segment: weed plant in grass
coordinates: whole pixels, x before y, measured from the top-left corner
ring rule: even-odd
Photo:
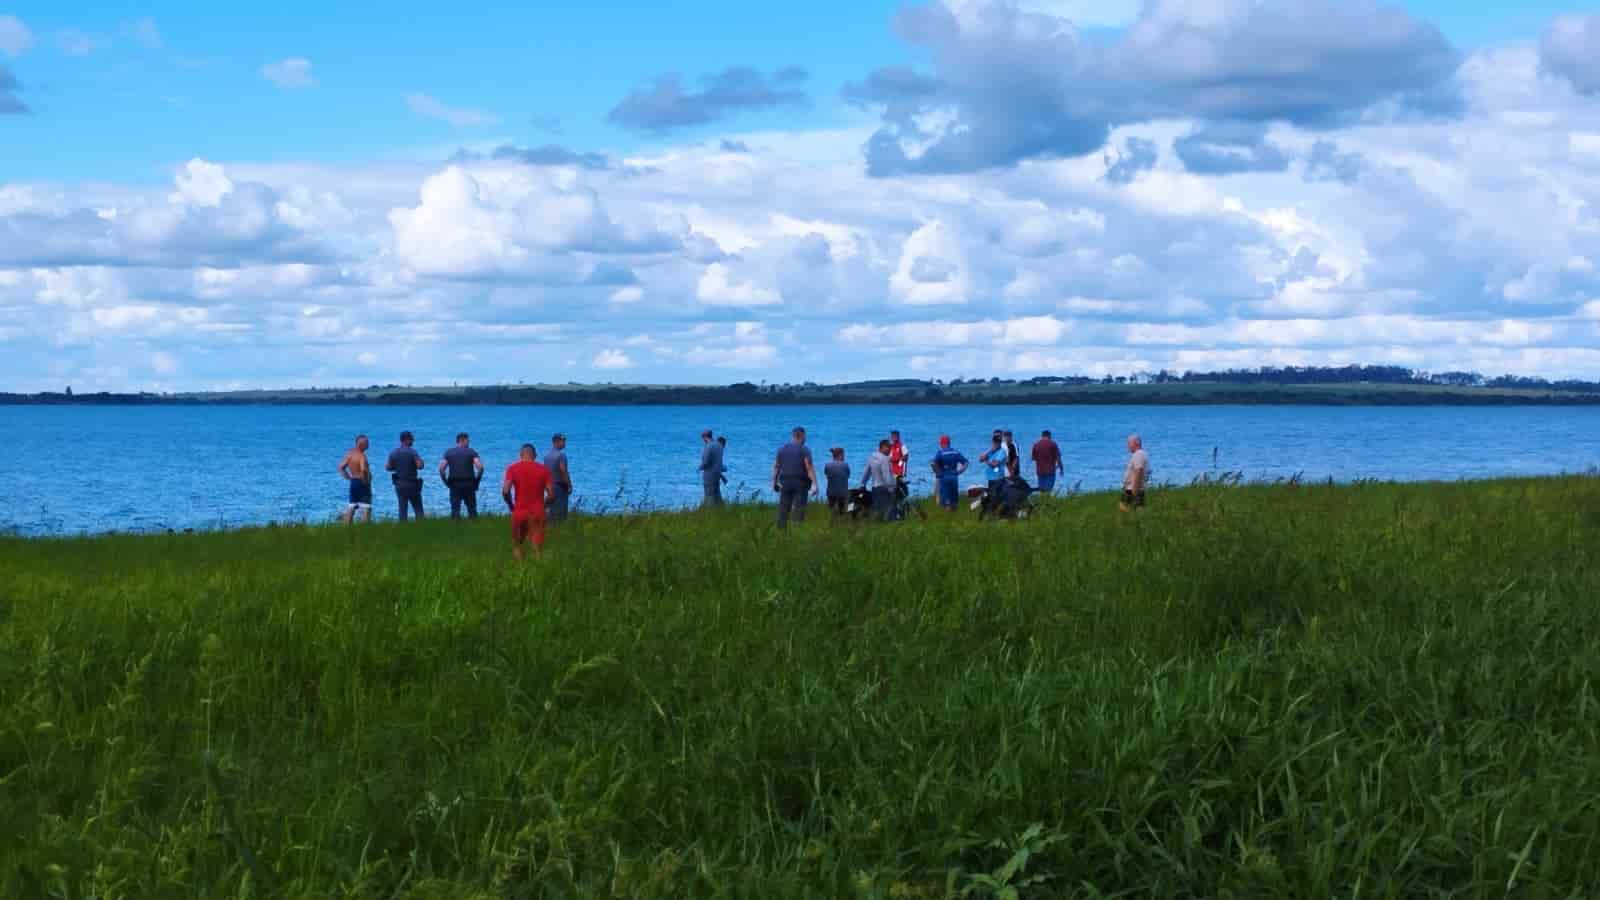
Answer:
[[[823,515],[778,535],[765,508],[578,519],[555,531],[543,563],[511,567],[505,520],[0,542],[0,897],[117,898],[978,897],[1579,897],[1600,894],[1600,481],[1567,478],[1461,484],[1193,488],[1161,492],[1140,516],[1120,516],[1108,495],[1057,500],[1028,522],[979,523],[966,512],[874,528],[832,524]]]

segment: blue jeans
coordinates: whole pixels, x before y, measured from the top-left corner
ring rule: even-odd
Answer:
[[[1049,473],[1038,473],[1037,488],[1038,492],[1048,493],[1052,492],[1056,481],[1056,473],[1053,472]]]
[[[938,493],[940,506],[949,509],[954,509],[958,503],[959,491],[959,477],[954,475],[941,475],[938,479]]]

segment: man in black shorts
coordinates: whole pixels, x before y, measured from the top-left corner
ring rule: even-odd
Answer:
[[[1120,508],[1124,512],[1143,507],[1145,503],[1145,489],[1149,471],[1149,462],[1147,454],[1142,447],[1142,441],[1139,435],[1133,434],[1127,440],[1127,445],[1130,455],[1123,478]]]

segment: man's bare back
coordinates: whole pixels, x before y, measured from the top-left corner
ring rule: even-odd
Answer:
[[[349,503],[340,517],[343,522],[353,522],[358,512],[365,521],[371,521],[372,510],[371,479],[371,470],[366,454],[369,443],[364,435],[357,438],[355,446],[346,453],[339,466],[339,472],[349,483]]]
[[[340,465],[340,473],[348,479],[367,483],[371,483],[371,473],[365,450],[360,448],[353,448],[347,452]]]

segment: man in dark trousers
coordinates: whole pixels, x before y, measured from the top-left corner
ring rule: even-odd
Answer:
[[[544,455],[543,464],[549,471],[551,480],[550,498],[547,507],[547,519],[552,524],[565,521],[569,512],[569,503],[572,491],[572,482],[565,451],[566,441],[564,434],[558,433],[553,436],[551,449]]]
[[[780,530],[785,529],[791,517],[798,523],[804,521],[807,498],[818,493],[818,481],[810,450],[805,446],[806,434],[804,427],[795,427],[792,432],[792,440],[777,451],[772,473],[774,489],[779,495],[776,524]]]
[[[462,505],[466,507],[468,518],[475,519],[477,514],[476,503],[477,490],[483,474],[484,467],[477,451],[470,447],[468,434],[463,432],[456,435],[456,445],[445,452],[439,470],[448,487],[452,519],[460,519]]]
[[[702,478],[704,507],[716,507],[722,505],[721,486],[724,467],[724,447],[722,443],[714,439],[712,430],[708,429],[702,432],[703,448],[700,461],[699,470]]]
[[[400,435],[400,445],[390,453],[386,465],[386,471],[390,472],[398,502],[399,519],[403,522],[408,520],[408,506],[419,520],[423,519],[422,484],[420,474],[424,467],[424,460],[413,447],[414,437],[410,431],[403,431]]]

